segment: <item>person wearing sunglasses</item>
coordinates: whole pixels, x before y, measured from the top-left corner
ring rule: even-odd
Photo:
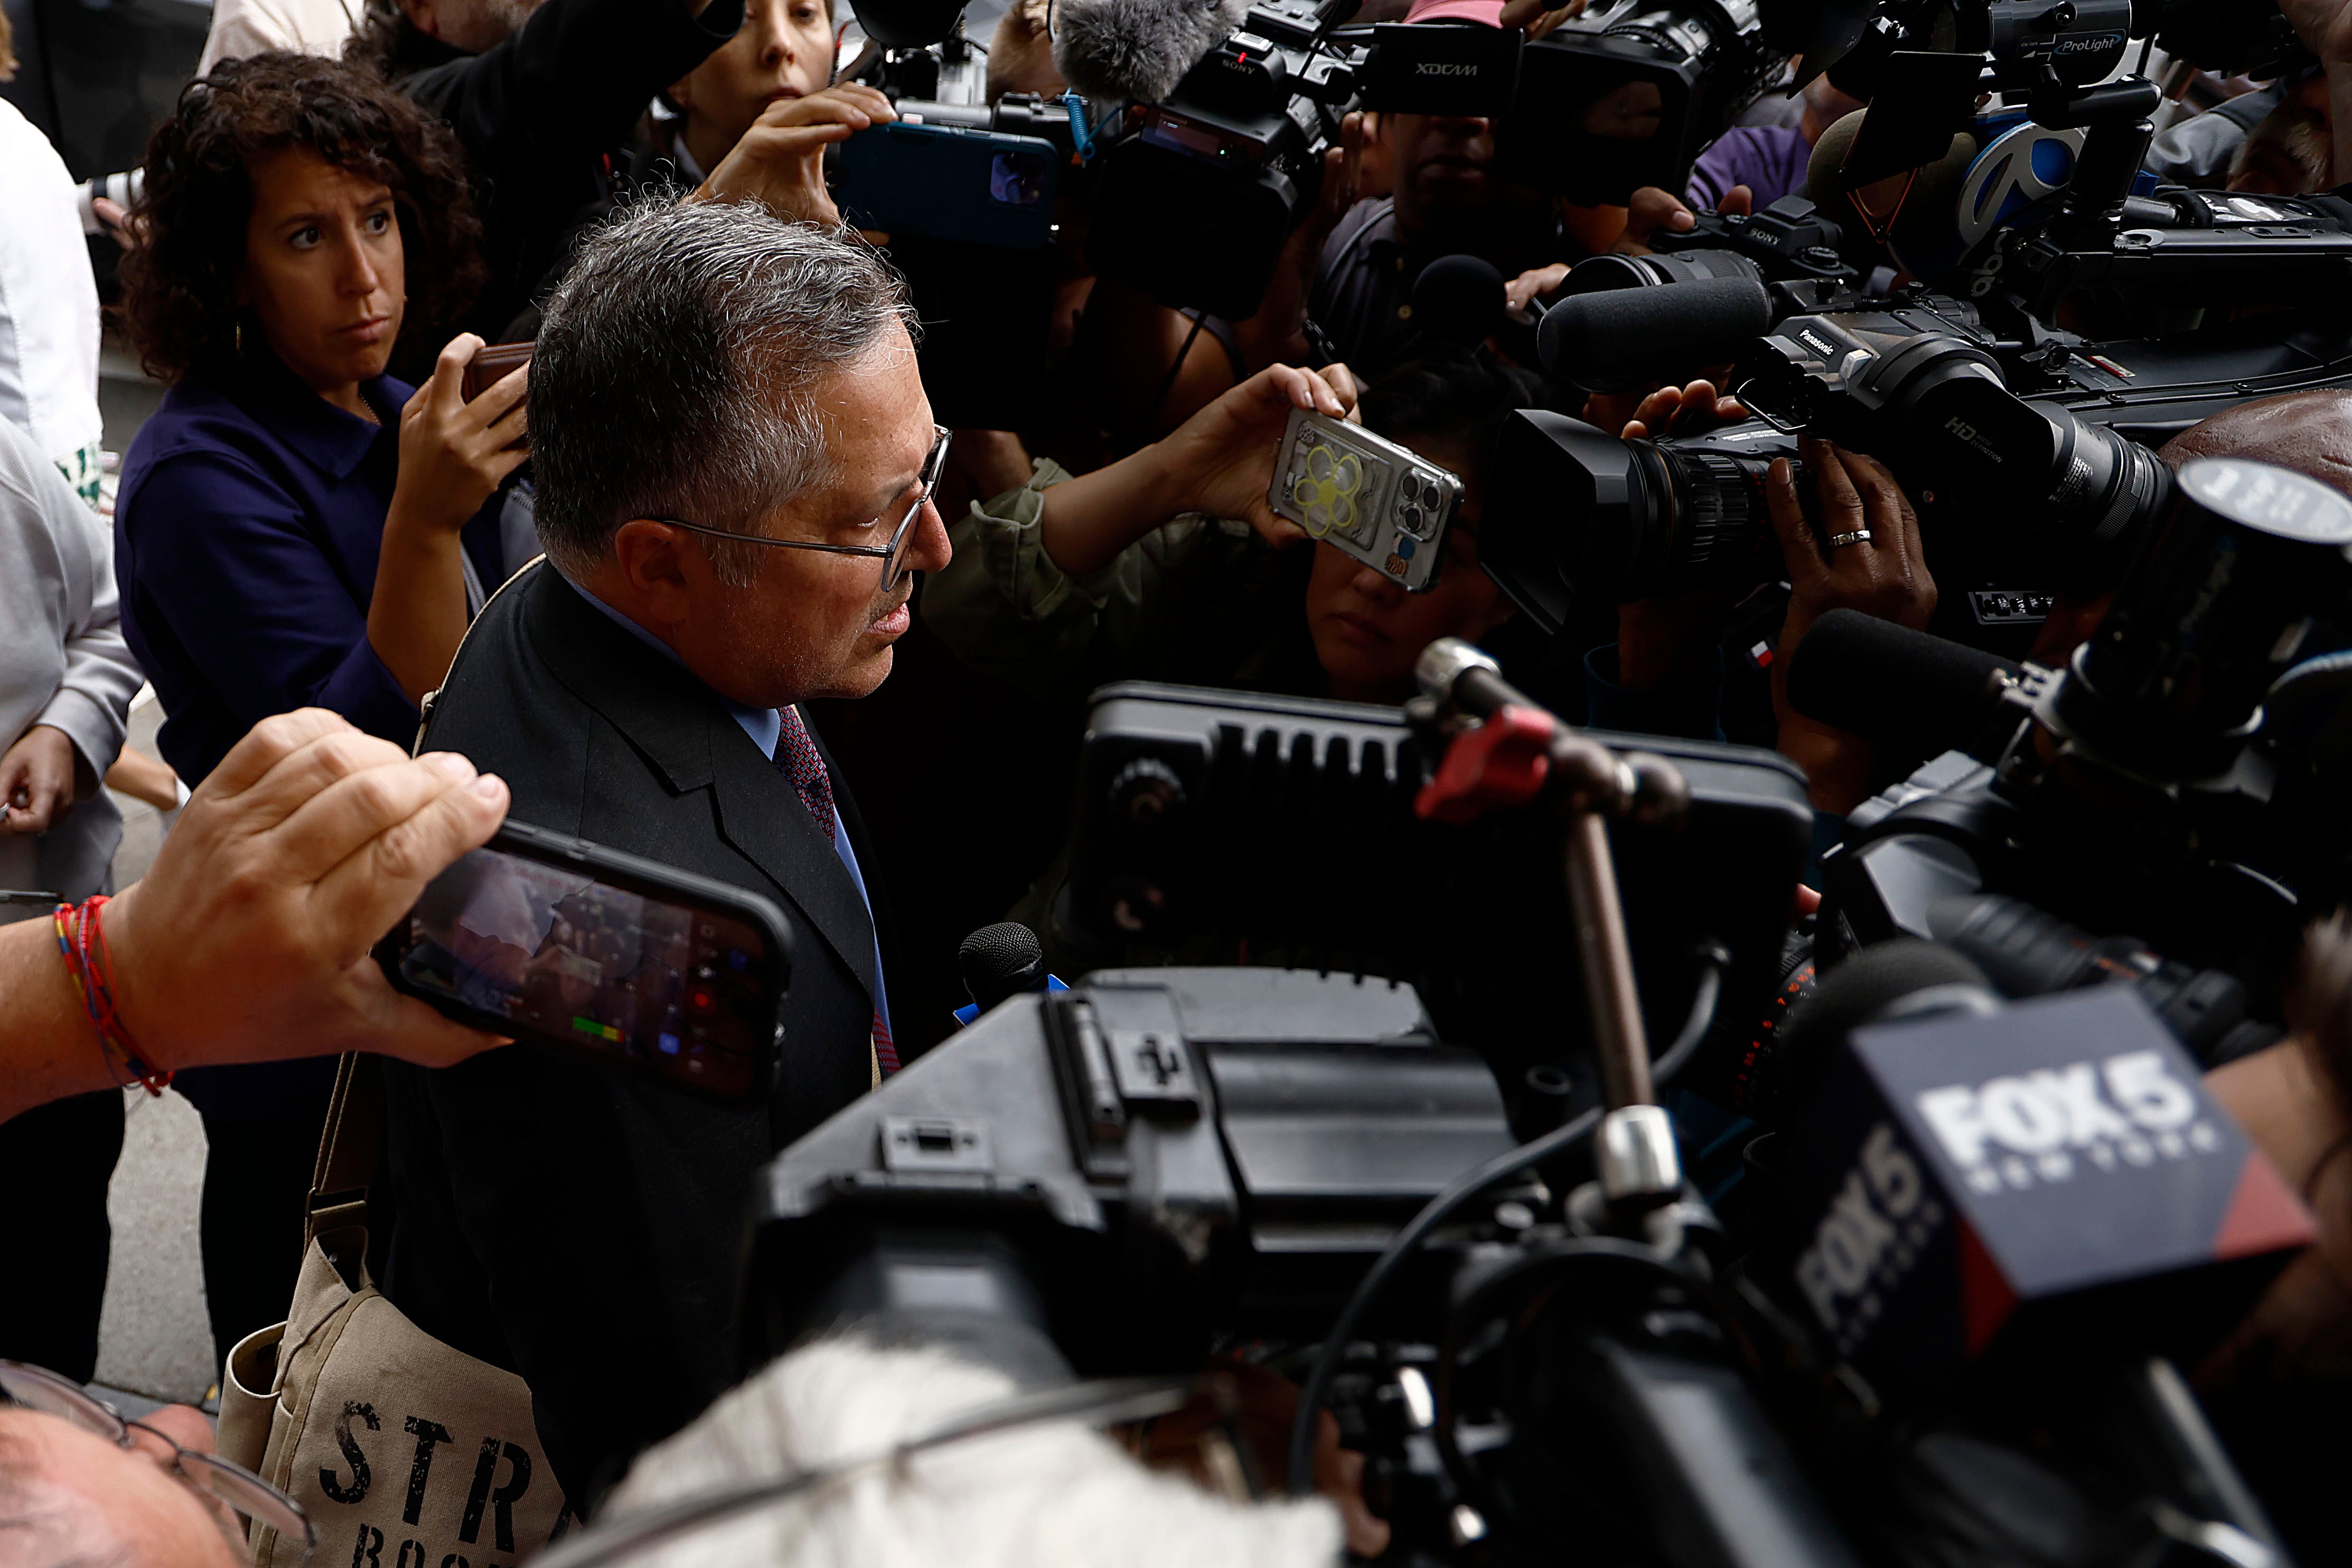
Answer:
[[[600,1467],[681,1426],[728,1385],[743,1216],[756,1173],[771,1155],[894,1071],[891,920],[875,878],[876,844],[800,704],[870,695],[889,674],[919,573],[943,569],[950,553],[931,495],[945,453],[916,366],[903,293],[878,256],[854,237],[783,221],[760,207],[689,203],[638,208],[591,238],[548,305],[531,370],[537,526],[547,560],[518,576],[483,609],[431,709],[422,745],[458,752],[509,781],[516,818],[758,892],[784,913],[793,939],[779,1088],[767,1106],[729,1110],[535,1052],[492,1071],[387,1072],[387,1159],[398,1212],[382,1285],[424,1330],[525,1378],[541,1440],[568,1496],[585,1500]]]
[[[8,1563],[127,1563],[163,1568],[230,1568],[246,1562],[246,1525],[257,1520],[277,1531],[285,1542],[303,1542],[306,1562],[317,1533],[299,1503],[258,1477],[215,1454],[211,1424],[202,1413],[185,1406],[170,1406],[134,1420],[59,1373],[0,1358],[0,1526]]]

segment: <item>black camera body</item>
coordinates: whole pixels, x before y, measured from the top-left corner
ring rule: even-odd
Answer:
[[[1553,373],[1581,381],[1589,354],[1621,382],[1638,369],[1663,383],[1729,361],[1728,387],[1759,421],[1697,436],[1625,444],[1575,421],[1533,410],[1514,414],[1496,447],[1481,533],[1481,564],[1537,623],[1554,632],[1578,619],[1577,609],[1698,587],[1768,580],[1779,562],[1761,495],[1762,470],[1774,457],[1795,457],[1797,434],[1823,436],[1884,461],[1917,501],[1943,593],[1939,630],[1980,646],[2023,653],[2053,593],[2111,589],[2168,497],[2168,476],[2153,451],[2172,434],[2252,397],[2352,383],[2352,318],[2336,291],[2315,294],[2308,308],[2163,336],[2095,341],[2045,327],[1999,292],[1983,300],[1919,288],[1868,298],[1832,279],[1769,275],[1753,240],[1740,250],[1688,250],[1660,256],[1597,258],[1580,265],[1554,317],[1574,314],[1580,332],[1543,330]],[[2307,257],[2307,233],[2210,231],[2238,254],[2270,244]],[[1706,316],[1744,287],[1754,299],[1710,331]],[[1627,342],[1657,344],[1672,363],[1622,348]]]
[[[1251,9],[1241,31],[1224,39],[1192,67],[1163,101],[1133,109],[1129,127],[1100,158],[1087,256],[1097,273],[1139,287],[1170,308],[1191,308],[1237,321],[1255,314],[1288,234],[1320,189],[1323,154],[1338,127],[1338,111],[1354,94],[1349,60],[1322,47],[1317,11],[1301,0],[1270,0]]]
[[[1399,709],[1126,682],[1096,693],[1081,758],[1067,881],[1052,919],[1062,946],[1095,964],[1236,959],[1385,977],[1412,983],[1447,1038],[1485,1040],[1517,1058],[1496,1067],[1514,1094],[1523,1069],[1578,1054],[1563,1043],[1580,1030],[1558,936],[1568,918],[1555,827],[1510,815],[1461,825],[1418,817],[1414,802],[1434,771],[1422,740]],[[1743,1012],[1769,991],[1789,917],[1788,893],[1808,849],[1811,816],[1798,772],[1777,755],[1744,747],[1645,737],[1638,744],[1674,765],[1688,783],[1691,806],[1676,831],[1612,828],[1635,972],[1656,996],[1654,1029],[1669,1031],[1685,996],[1690,953],[1705,938],[1722,942],[1734,955],[1726,987]],[[1421,911],[1402,919],[1370,912]]]
[[[1521,59],[1519,102],[1496,129],[1497,162],[1538,186],[1581,205],[1622,204],[1634,190],[1649,185],[1680,193],[1694,160],[1763,84],[1780,58],[1766,47],[1755,0],[1618,0],[1591,8],[1528,46]]]
[[[1844,236],[1842,225],[1822,214],[1811,200],[1795,194],[1783,196],[1751,215],[1708,211],[1696,214],[1693,226],[1685,231],[1661,230],[1651,237],[1654,249],[1671,257],[1692,252],[1733,253],[1755,263],[1759,277],[1769,282],[1802,281],[1853,282],[1853,271],[1843,263],[1841,249]]]
[[[2295,662],[2317,632],[2340,643],[2352,574],[2352,503],[2303,476],[2240,460],[2207,458],[2189,463],[2098,631],[2061,672],[2031,666],[1987,694],[1988,715],[2007,717],[2007,737],[1975,758],[1949,752],[1851,814],[1845,841],[1824,859],[1824,930],[1833,948],[1855,949],[1901,936],[1937,937],[1938,905],[1987,892],[2016,897],[2092,932],[2132,932],[2179,964],[2233,973],[2248,985],[2252,1016],[2276,1021],[2280,984],[2313,910],[2335,908],[2347,894],[2348,771],[2338,735],[2352,663],[2340,655]]]
[[[1319,188],[1322,159],[1348,107],[1398,112],[1496,117],[1497,172],[1583,203],[1620,203],[1643,184],[1680,190],[1695,156],[1727,125],[1770,63],[1760,46],[1753,0],[1620,0],[1524,47],[1519,30],[1440,22],[1337,28],[1333,0],[1260,0],[1236,32],[1210,50],[1160,102],[1139,106],[1101,160],[1089,259],[1098,272],[1141,287],[1164,304],[1240,319],[1255,314],[1284,241]]]
[[[2119,320],[2195,327],[2208,311],[2255,298],[2341,309],[2352,284],[2352,203],[2333,194],[2285,197],[2160,186],[2149,195],[2126,197],[2109,209],[2084,213],[2053,199],[1998,230],[1964,257],[1947,285],[2011,318],[2052,320],[2063,301],[2088,299],[2091,308]]]

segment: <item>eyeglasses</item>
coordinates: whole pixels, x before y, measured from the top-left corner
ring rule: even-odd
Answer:
[[[906,556],[917,517],[930,501],[943,470],[951,434],[947,427],[934,425],[935,440],[921,470],[915,498],[885,546],[851,546],[761,537],[712,528],[669,517],[655,517],[650,519],[703,536],[760,545],[845,555],[882,558],[884,563],[881,588],[885,593],[895,590],[906,574]],[[884,520],[877,517],[868,527]]]
[[[306,1562],[316,1543],[317,1531],[299,1503],[251,1472],[215,1455],[188,1449],[152,1426],[128,1417],[74,1382],[43,1368],[0,1358],[0,1395],[13,1404],[61,1418],[129,1450],[138,1446],[132,1431],[144,1432],[173,1448],[174,1471],[201,1491],[224,1503],[242,1516],[275,1530],[285,1542],[300,1542],[302,1560]]]

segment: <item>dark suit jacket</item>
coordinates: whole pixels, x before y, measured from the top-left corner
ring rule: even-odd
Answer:
[[[532,1047],[504,1049],[438,1072],[387,1062],[387,1164],[396,1214],[383,1281],[385,1292],[424,1329],[463,1351],[518,1372],[531,1388],[540,1437],[569,1496],[584,1502],[607,1467],[681,1427],[733,1381],[734,1317],[752,1179],[771,1155],[869,1088],[875,927],[835,851],[790,786],[707,687],[611,621],[543,563],[510,582],[478,618],[429,716],[422,747],[457,750],[510,784],[513,818],[760,892],[787,913],[793,944],[780,1087],[766,1110],[730,1111]],[[865,866],[875,864],[859,817],[835,774],[840,819]]]

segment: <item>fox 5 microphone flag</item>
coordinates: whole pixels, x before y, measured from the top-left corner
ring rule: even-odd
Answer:
[[[2269,1162],[2204,1089],[2198,1068],[2145,1003],[2126,987],[2110,987],[2019,1003],[1988,1015],[1946,1016],[1854,1030],[1793,1139],[1780,1189],[1764,1221],[1767,1273],[1828,1344],[1888,1398],[1947,1392],[1991,1359],[2101,1352],[2194,1356],[2237,1322],[2284,1262],[2315,1238],[2312,1218]]]

